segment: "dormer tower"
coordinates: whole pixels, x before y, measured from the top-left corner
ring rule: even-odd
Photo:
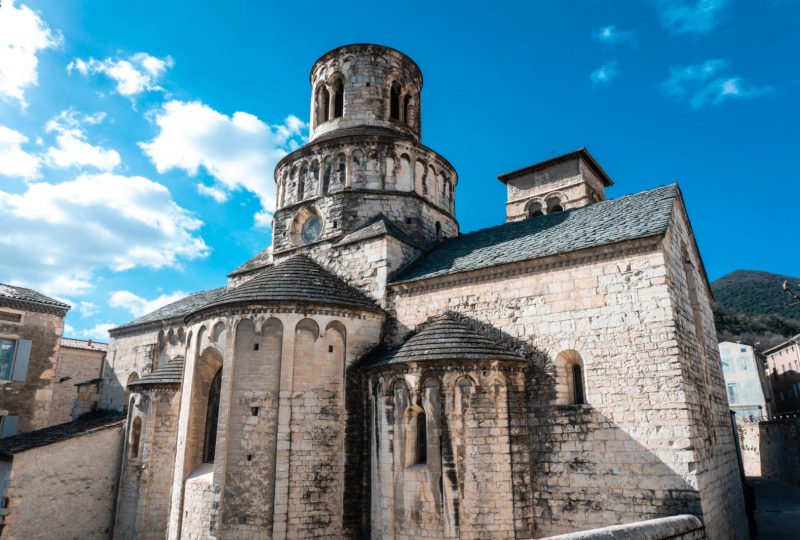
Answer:
[[[584,147],[576,151],[556,157],[498,176],[499,180],[507,185],[507,222],[517,221],[579,207],[605,200],[605,189],[614,183],[592,156]]]
[[[339,46],[316,61],[311,71],[311,127],[309,143],[286,156],[276,165],[277,203],[273,231],[273,256],[278,259],[301,251],[327,249],[372,218],[379,216],[397,226],[421,250],[444,238],[458,235],[458,225],[454,217],[457,173],[447,160],[421,143],[420,93],[422,88],[422,75],[416,63],[397,50],[373,44]]]

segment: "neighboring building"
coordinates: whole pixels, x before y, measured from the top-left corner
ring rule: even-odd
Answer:
[[[85,417],[77,421],[58,425],[2,439],[0,445],[0,538],[21,539],[57,538],[62,539],[95,539],[110,538],[112,534],[114,501],[118,479],[118,463],[121,457],[124,416],[106,414]]]
[[[500,177],[508,189],[507,224],[461,235],[455,215],[456,171],[446,159],[421,143],[421,71],[411,59],[396,50],[374,45],[351,45],[328,52],[313,65],[310,142],[286,156],[276,166],[277,200],[271,246],[232,272],[227,287],[198,293],[111,331],[108,364],[100,391],[101,408],[127,409],[128,420],[115,523],[116,538],[528,538],[681,514],[699,516],[708,539],[739,539],[747,536],[743,496],[706,276],[678,186],[671,185],[608,201],[604,189],[613,183],[585,148]]]
[[[61,337],[64,325],[64,318],[70,306],[30,289],[8,285],[0,284],[0,438],[45,427],[51,425],[52,403]]]
[[[70,338],[61,338],[58,362],[54,384],[50,421],[51,425],[67,422],[81,414],[97,409],[98,390],[107,351],[107,344],[93,341]],[[79,392],[79,389],[86,389],[89,391]]]
[[[800,334],[782,343],[763,352],[767,359],[767,373],[775,399],[774,414],[778,415],[785,414],[800,414]]]
[[[768,419],[770,414],[770,391],[765,372],[765,357],[751,346],[745,344],[729,342],[721,342],[719,346],[722,366],[728,397],[729,406],[736,414],[737,422]]]

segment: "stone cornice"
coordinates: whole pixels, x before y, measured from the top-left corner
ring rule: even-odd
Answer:
[[[663,235],[648,237],[556,255],[499,265],[473,270],[394,284],[388,284],[387,288],[399,294],[408,293],[422,293],[472,283],[482,283],[494,280],[598,262],[624,256],[653,251],[659,245]]]

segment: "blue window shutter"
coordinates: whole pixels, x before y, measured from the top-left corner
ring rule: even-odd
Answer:
[[[31,341],[22,339],[18,341],[17,346],[12,373],[12,380],[19,381],[25,381],[27,372],[29,359],[31,348]]]
[[[3,417],[0,426],[0,438],[4,438],[16,435],[17,431],[18,419],[18,415],[8,415]]]

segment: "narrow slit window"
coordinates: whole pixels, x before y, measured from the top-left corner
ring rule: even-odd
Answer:
[[[584,392],[583,379],[582,366],[579,364],[574,364],[572,368],[574,392],[574,404],[586,404]]]

